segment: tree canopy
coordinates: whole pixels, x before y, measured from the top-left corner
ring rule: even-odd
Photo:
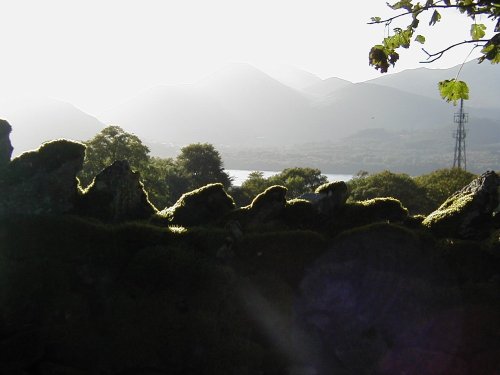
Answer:
[[[152,203],[159,209],[172,205],[185,193],[211,183],[221,182],[227,189],[232,184],[229,175],[224,171],[222,161],[219,152],[210,144],[192,144],[182,148],[180,153],[176,159],[152,157],[149,156],[150,149],[135,135],[127,132],[118,126],[108,126],[94,137],[85,143],[87,147],[84,165],[79,177],[83,186],[88,185],[99,172],[117,160],[127,160],[132,168],[140,173],[142,181]]]
[[[279,185],[287,187],[287,198],[291,199],[296,198],[305,193],[312,192],[318,187],[328,181],[327,177],[321,174],[320,170],[315,168],[301,167],[294,167],[285,169],[279,173],[268,178],[265,178],[263,173],[259,171],[255,171],[250,173],[239,189],[233,189],[232,194],[237,204],[241,206],[249,204],[256,196],[268,188],[274,185]]]
[[[477,176],[471,173],[458,168],[454,168],[450,169],[442,169],[434,171],[431,173],[415,177],[415,181],[417,185],[425,189],[427,197],[431,201],[433,206],[436,208],[440,205],[450,196],[470,183]]]
[[[183,147],[176,160],[177,165],[181,170],[191,181],[189,189],[193,190],[211,183],[221,182],[225,188],[231,187],[231,181],[230,177],[224,170],[222,160],[220,155],[213,145],[206,143],[196,143]]]
[[[83,185],[88,185],[97,174],[106,167],[118,160],[127,160],[133,169],[138,170],[145,170],[149,161],[149,148],[135,135],[127,132],[118,126],[108,126],[99,133],[94,138],[84,143],[87,146],[84,167],[79,176]]]
[[[443,10],[457,10],[470,20],[470,39],[462,41],[452,41],[450,45],[438,52],[429,52],[422,48],[427,57],[426,63],[430,63],[440,58],[449,50],[461,45],[471,44],[475,47],[481,47],[481,55],[477,62],[488,60],[492,63],[500,63],[500,2],[496,0],[428,0],[424,3],[408,0],[403,0],[386,4],[393,10],[398,11],[397,15],[384,19],[380,17],[372,17],[370,24],[384,24],[389,31],[389,35],[385,37],[381,43],[372,47],[369,54],[369,64],[384,73],[399,60],[399,48],[409,48],[413,41],[424,45],[426,39],[425,35],[417,34],[421,16],[425,14],[430,15],[429,25],[432,26],[441,21]],[[469,98],[469,90],[467,84],[459,79],[458,75],[453,78],[439,82],[438,87],[442,98],[449,102],[456,104],[457,100]],[[484,23],[478,23],[477,18],[482,15],[487,17],[495,23],[493,30],[489,29]],[[409,20],[405,27],[394,27],[390,33],[390,26],[393,21],[400,18]]]
[[[406,174],[395,173],[388,171],[384,171],[371,175],[363,176],[354,178],[347,183],[350,191],[350,199],[356,201],[366,200],[375,198],[390,197],[398,199],[412,214],[421,214],[433,211],[427,198],[425,190],[418,186],[412,177]]]
[[[415,177],[412,177],[406,174],[395,173],[388,171],[379,172],[372,175],[365,173],[359,174],[351,180],[347,182],[350,192],[350,199],[356,201],[365,200],[375,198],[392,197],[398,199],[409,210],[411,214],[428,214],[437,209],[448,197],[468,184],[476,177],[474,174],[457,168],[437,170],[427,174]]]

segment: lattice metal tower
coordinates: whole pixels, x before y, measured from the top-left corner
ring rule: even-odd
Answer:
[[[454,157],[453,168],[457,168],[461,169],[466,170],[466,148],[465,144],[466,132],[465,125],[468,121],[468,113],[465,113],[463,109],[463,99],[461,99],[459,112],[454,114],[454,121],[457,125],[456,133],[453,135],[456,140],[455,145]]]

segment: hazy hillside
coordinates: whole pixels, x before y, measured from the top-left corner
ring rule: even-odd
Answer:
[[[404,91],[391,87],[367,83],[353,84],[347,81],[334,78],[318,82],[304,89],[302,93],[282,83],[253,67],[245,64],[232,64],[208,77],[195,85],[160,87],[145,92],[116,108],[108,114],[109,121],[119,124],[150,142],[180,144],[204,141],[220,145],[237,147],[280,146],[293,143],[323,141],[338,141],[363,129],[378,128],[397,130],[437,129],[452,125],[452,116],[456,108],[439,99]],[[496,120],[496,109],[488,109],[479,115],[471,113],[471,118],[478,122],[483,116],[491,122]]]
[[[308,125],[316,119],[316,110],[312,108],[309,97],[281,83],[262,72],[246,64],[234,64],[208,77],[195,85],[160,87],[148,91],[115,108],[107,114],[108,120],[124,127],[149,141],[183,144],[195,142],[209,142],[226,145],[268,145],[283,144],[300,139],[309,133]]]
[[[396,89],[368,83],[359,83],[344,87],[321,99],[316,102],[321,111],[325,122],[329,120],[339,133],[346,136],[363,129],[378,128],[404,130],[437,128],[448,125],[454,109],[448,104],[441,100],[436,100],[426,97],[409,93]],[[330,140],[335,140],[332,134],[328,134]]]
[[[178,86],[161,86],[153,88],[140,94],[119,106],[115,107],[106,114],[107,123],[118,124],[128,131],[135,133],[146,141],[160,143],[173,144],[184,144],[196,142],[213,142],[217,143],[235,141],[234,137],[230,138],[230,129],[237,121],[232,114],[211,97],[201,92],[191,85],[180,85]],[[244,137],[250,135],[241,132],[235,137]]]
[[[317,76],[309,72],[294,67],[288,66],[277,66],[269,68],[264,71],[273,78],[285,85],[300,91],[305,89],[311,86],[316,84],[320,84],[323,80]]]
[[[38,148],[42,142],[60,138],[66,138],[76,140],[86,140],[92,137],[103,128],[105,125],[94,117],[80,110],[71,104],[53,99],[41,98],[37,99],[18,106],[14,108],[3,107],[0,111],[0,118],[4,118],[14,127],[11,136],[11,140],[14,147],[14,157],[25,151]]]
[[[464,64],[460,74],[459,79],[467,82],[470,90],[470,98],[466,103],[466,107],[475,107],[484,108],[491,107],[497,109],[497,118],[500,118],[500,110],[497,105],[500,101],[500,70],[497,65],[486,62],[479,64],[474,60]],[[367,82],[397,88],[404,91],[430,97],[436,99],[440,99],[437,87],[437,83],[442,80],[451,79],[456,78],[460,65],[447,69],[431,69],[423,68],[408,70],[395,74],[383,75],[379,78]]]
[[[327,79],[322,80],[304,88],[303,87],[303,91],[314,95],[321,96],[326,96],[337,90],[353,84],[352,82],[342,79],[336,77],[332,77]]]
[[[458,67],[445,70],[418,69],[385,76],[368,82],[354,84],[335,77],[324,80],[298,69],[285,71],[279,80],[247,64],[231,64],[195,84],[154,87],[113,108],[103,116],[104,123],[66,103],[49,101],[12,110],[2,103],[0,115],[14,125],[12,139],[17,153],[36,147],[45,140],[63,137],[82,140],[89,139],[106,124],[116,124],[137,135],[151,147],[153,155],[174,156],[182,145],[197,142],[211,142],[224,153],[228,167],[250,169],[282,168],[296,165],[320,167],[327,172],[353,173],[360,169],[393,169],[423,173],[430,169],[449,166],[454,144],[452,134],[455,128],[453,113],[459,109],[438,98],[437,81],[455,75]],[[474,99],[466,103],[469,119],[467,136],[471,166],[493,168],[500,163],[500,155],[495,152],[500,141],[500,89],[496,79],[499,71],[490,65],[471,62],[464,66],[461,78],[468,81]]]

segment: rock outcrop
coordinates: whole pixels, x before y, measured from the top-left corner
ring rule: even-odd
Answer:
[[[488,236],[493,228],[497,213],[498,213],[500,200],[499,196],[500,182],[500,178],[494,171],[488,171],[473,181],[468,185],[448,198],[438,209],[427,216],[423,223],[427,227],[438,236],[468,239],[475,239],[484,238]]]
[[[116,161],[97,175],[94,180],[84,193],[81,198],[77,212],[83,215],[97,218],[106,222],[122,222],[130,220],[136,220],[147,219],[157,211],[149,201],[146,193],[141,182],[139,173],[132,170],[128,161]]]
[[[349,195],[348,189],[346,183],[342,181],[333,182],[324,184],[317,188],[314,193],[308,193],[301,196],[298,198],[308,200],[318,212],[320,215],[330,215],[345,204]]]
[[[43,144],[38,150],[24,153],[10,162],[2,172],[0,179],[0,215],[23,214],[58,214],[71,212],[74,208],[78,197],[78,182],[76,176],[81,169],[83,164],[85,149],[83,144],[67,140],[57,140]]]
[[[252,211],[255,216],[254,219],[259,221],[263,221],[275,218],[279,216],[282,212],[286,205],[286,197],[287,189],[282,186],[276,185],[268,188],[266,190],[255,197],[250,206],[250,210]]]
[[[170,224],[186,226],[190,226],[206,224],[216,221],[234,209],[235,205],[234,201],[225,191],[222,183],[216,183],[207,185],[198,189],[182,195],[174,206],[168,208],[158,213],[157,218],[165,218]]]
[[[10,140],[9,136],[12,130],[11,126],[7,121],[0,119],[0,168],[5,167],[10,161],[13,149]]]

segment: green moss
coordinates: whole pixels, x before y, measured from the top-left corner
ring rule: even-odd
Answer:
[[[343,181],[336,181],[332,182],[326,183],[318,187],[315,191],[315,193],[322,194],[327,194],[330,192],[336,192],[340,190],[341,191],[347,192],[347,186],[345,182]]]
[[[6,183],[13,184],[23,181],[32,176],[35,172],[44,173],[48,173],[60,167],[65,163],[71,161],[76,160],[81,164],[76,168],[80,170],[83,164],[85,150],[85,146],[81,143],[63,139],[43,143],[37,150],[25,152],[18,157],[12,160],[6,171],[7,177]]]
[[[335,235],[345,230],[370,224],[380,222],[404,222],[408,217],[408,210],[402,206],[401,202],[393,198],[375,198],[368,200],[348,203],[338,211],[337,215],[331,221],[329,227],[329,234]]]
[[[158,214],[159,218],[166,218],[172,224],[186,226],[191,226],[205,224],[218,220],[235,208],[235,204],[233,200],[225,191],[222,183],[210,184],[198,189],[182,195],[175,205],[163,211]]]
[[[423,215],[411,215],[413,216],[409,216],[404,222],[404,224],[410,228],[416,229],[420,229],[424,228],[423,224],[421,223],[425,220],[425,216]]]
[[[424,225],[430,227],[440,226],[443,230],[446,228],[453,229],[454,226],[459,224],[459,216],[472,202],[474,197],[473,194],[460,194],[460,195],[451,197],[444,202],[438,209],[426,217],[426,218],[423,222]]]
[[[263,192],[257,195],[252,202],[250,206],[252,210],[258,210],[278,204],[282,203],[284,207],[286,202],[286,198],[287,188],[279,185],[275,185],[268,188]]]

